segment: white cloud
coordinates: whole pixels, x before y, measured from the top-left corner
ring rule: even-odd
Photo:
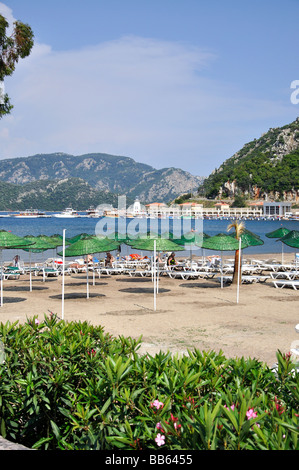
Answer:
[[[11,29],[12,31],[13,24],[16,20],[13,15],[12,9],[8,7],[8,6],[1,2],[0,3],[0,14],[5,17],[8,23],[9,23],[9,27],[7,31],[7,33],[10,33]]]

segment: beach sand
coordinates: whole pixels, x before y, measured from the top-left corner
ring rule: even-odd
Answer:
[[[290,288],[276,289],[268,279],[265,283],[257,283],[240,286],[239,303],[237,303],[237,290],[235,286],[226,286],[222,289],[219,282],[205,279],[183,280],[161,276],[156,311],[154,311],[153,285],[150,277],[130,277],[126,275],[103,275],[95,278],[96,284],[92,286],[92,276],[89,277],[89,286],[90,298],[86,299],[86,273],[65,275],[64,321],[86,321],[95,325],[102,325],[106,332],[116,337],[120,335],[129,336],[136,339],[142,335],[142,345],[139,351],[153,355],[161,351],[184,353],[189,349],[222,351],[226,357],[247,357],[255,358],[272,366],[276,361],[276,351],[288,353],[292,347],[298,347],[299,337],[295,330],[295,325],[299,323],[299,292]],[[51,311],[61,317],[61,308],[62,278],[47,278],[44,283],[41,276],[33,277],[33,291],[29,292],[29,276],[21,276],[19,280],[4,280],[4,304],[0,309],[0,322],[23,322],[37,315],[40,321]],[[272,258],[281,259],[276,255],[258,255],[259,259]],[[294,254],[289,254],[285,256],[285,263],[294,259]]]

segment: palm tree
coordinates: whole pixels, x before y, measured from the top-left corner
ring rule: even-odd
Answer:
[[[235,229],[235,237],[238,241],[239,240],[241,236],[245,231],[245,226],[243,222],[237,223],[239,222],[235,221],[227,227],[227,231],[230,231],[231,229]],[[232,284],[237,284],[238,280],[239,272],[239,259],[240,255],[239,250],[239,249],[235,251],[235,256],[234,271],[233,275]]]

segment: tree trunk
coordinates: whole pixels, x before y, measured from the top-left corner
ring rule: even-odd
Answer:
[[[235,255],[234,271],[232,280],[232,284],[237,284],[238,280],[239,266],[239,258],[240,254],[239,250],[236,250]]]

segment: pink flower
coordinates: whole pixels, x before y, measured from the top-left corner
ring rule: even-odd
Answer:
[[[230,407],[233,412],[235,408],[235,406],[234,402]],[[228,409],[228,408],[225,404],[224,407]]]
[[[247,419],[249,419],[257,417],[257,412],[255,412],[253,408],[250,408],[246,413]]]
[[[165,443],[165,436],[160,434],[160,432],[155,439],[155,443],[156,442],[158,446],[164,445]]]
[[[162,430],[162,427],[160,422],[158,422],[156,426],[156,428]]]
[[[35,319],[35,324],[38,325],[40,323],[38,319]]]
[[[158,400],[155,400],[152,404],[151,402],[151,407],[155,407],[156,409],[160,409],[159,408],[164,406],[164,404]]]

